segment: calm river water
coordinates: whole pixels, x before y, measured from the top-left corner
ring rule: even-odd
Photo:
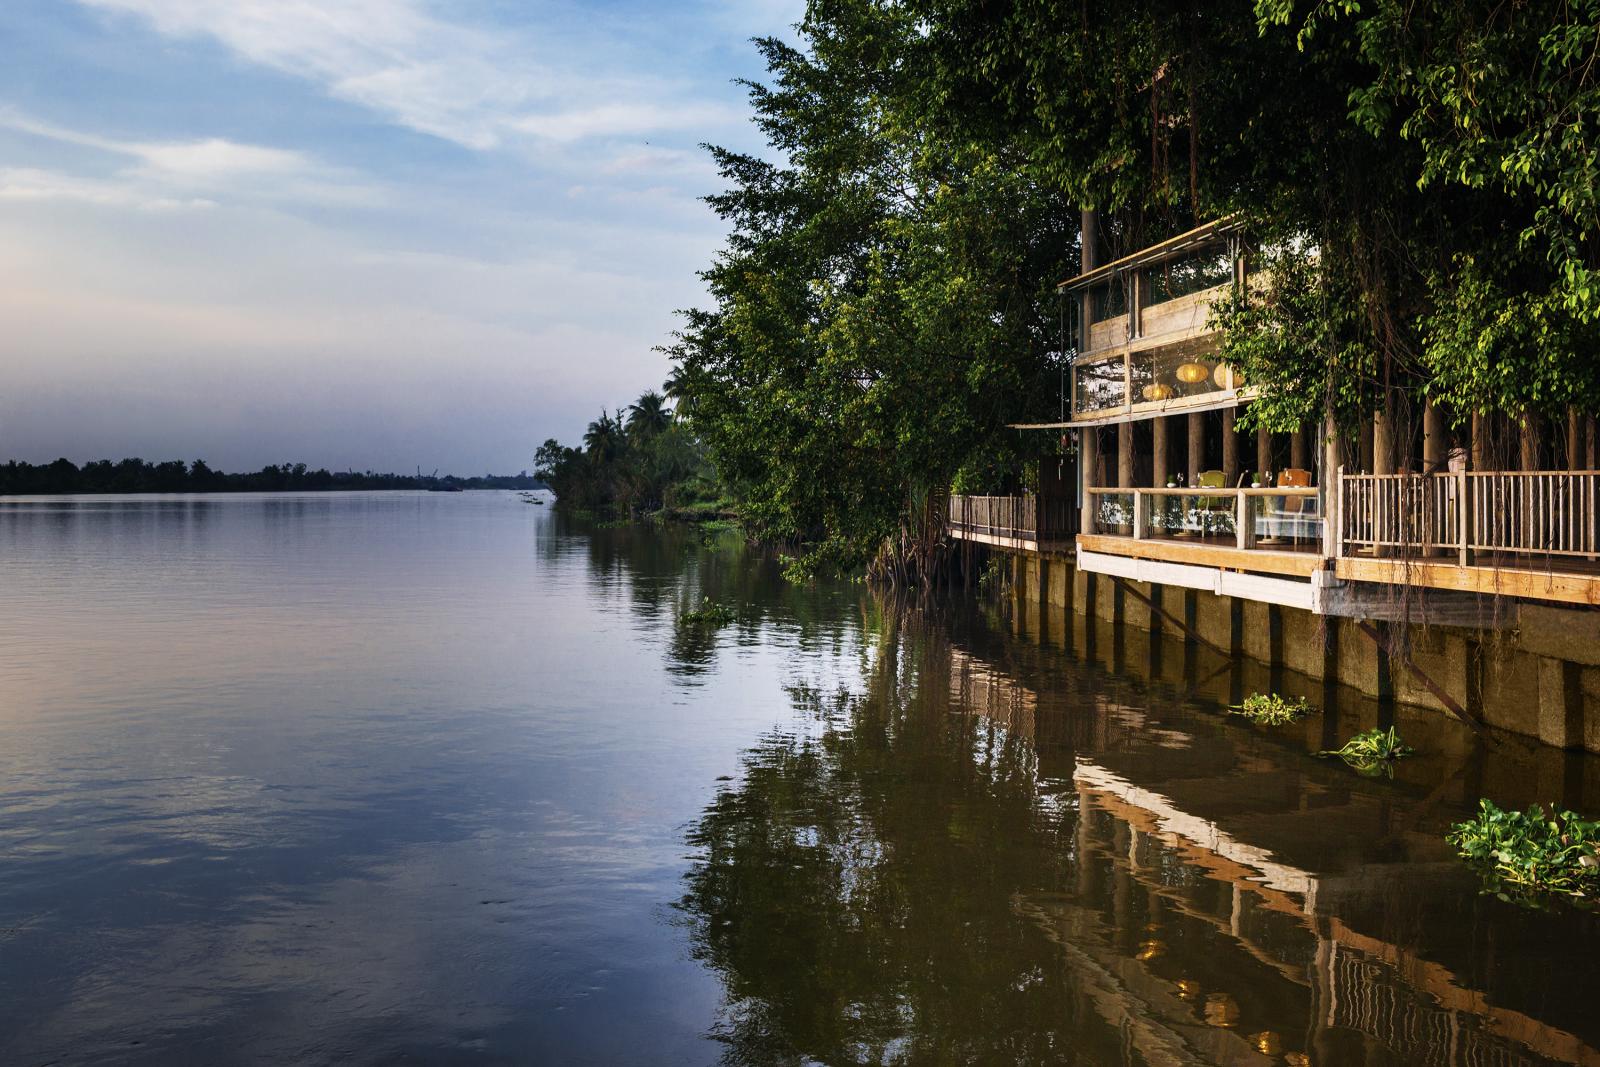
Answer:
[[[773,564],[726,534],[585,526],[507,493],[0,499],[0,1064],[646,1063],[1600,1064],[1600,922],[1568,905],[1537,911],[1484,894],[1441,837],[1482,796],[1600,810],[1596,763],[1506,739],[1478,745],[1433,716],[1400,721],[1421,755],[1375,781],[1306,754],[1380,714],[1348,697],[1302,727],[1263,731],[1223,717],[1218,703],[1268,683],[1201,650],[965,602],[930,613],[892,608],[857,584],[784,585]],[[734,606],[736,621],[710,632],[678,621],[705,597]]]

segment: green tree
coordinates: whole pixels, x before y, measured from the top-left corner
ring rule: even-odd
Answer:
[[[800,27],[803,50],[771,38],[760,41],[770,83],[749,85],[756,118],[777,159],[712,149],[729,189],[707,200],[732,229],[728,246],[704,275],[713,305],[687,312],[672,353],[692,401],[692,421],[725,477],[741,491],[745,521],[761,536],[795,546],[802,567],[876,559],[875,571],[898,580],[925,579],[938,568],[939,501],[979,457],[1021,453],[1007,422],[1056,413],[1059,372],[1057,309],[1050,289],[1073,257],[1074,216],[1068,205],[1039,189],[1007,146],[933,136],[926,127],[925,70],[934,59],[916,14],[908,7],[857,0],[816,0]]]

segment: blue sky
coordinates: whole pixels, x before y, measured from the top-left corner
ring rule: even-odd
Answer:
[[[667,362],[651,349],[675,328],[674,310],[704,299],[695,271],[709,263],[723,231],[699,197],[720,187],[700,142],[759,149],[742,90],[731,79],[762,73],[750,36],[789,33],[801,0],[694,0],[676,3],[553,3],[519,0],[4,0],[0,15],[0,459],[201,458],[230,470],[290,460],[337,468],[515,471],[547,435],[572,441],[603,406],[623,403],[665,378]]]

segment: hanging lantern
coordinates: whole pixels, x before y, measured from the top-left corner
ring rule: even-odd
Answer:
[[[1198,362],[1188,362],[1177,367],[1175,373],[1178,380],[1188,384],[1195,384],[1205,381],[1211,373],[1211,369],[1208,365]]]
[[[1171,399],[1175,394],[1173,387],[1164,383],[1159,382],[1143,386],[1142,393],[1144,400],[1153,402]]]
[[[1237,389],[1244,385],[1243,375],[1230,365],[1226,363],[1219,363],[1215,369],[1213,380],[1219,389]]]

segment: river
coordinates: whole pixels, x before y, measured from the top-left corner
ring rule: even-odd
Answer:
[[[1600,1063],[1600,921],[1566,903],[1538,910],[1485,894],[1442,837],[1483,796],[1600,811],[1600,765],[1505,737],[1478,744],[1432,718],[1402,723],[1422,752],[1392,779],[1369,779],[1307,754],[1373,713],[1355,700],[1291,729],[1263,730],[1223,716],[1215,693],[1248,677],[1203,649],[1019,617],[997,601],[952,599],[927,611],[888,604],[857,583],[784,584],[776,562],[723,531],[596,526],[500,492],[0,499],[0,1064],[1210,1063],[1303,1065]],[[707,598],[734,608],[728,626],[691,626],[679,618]]]

